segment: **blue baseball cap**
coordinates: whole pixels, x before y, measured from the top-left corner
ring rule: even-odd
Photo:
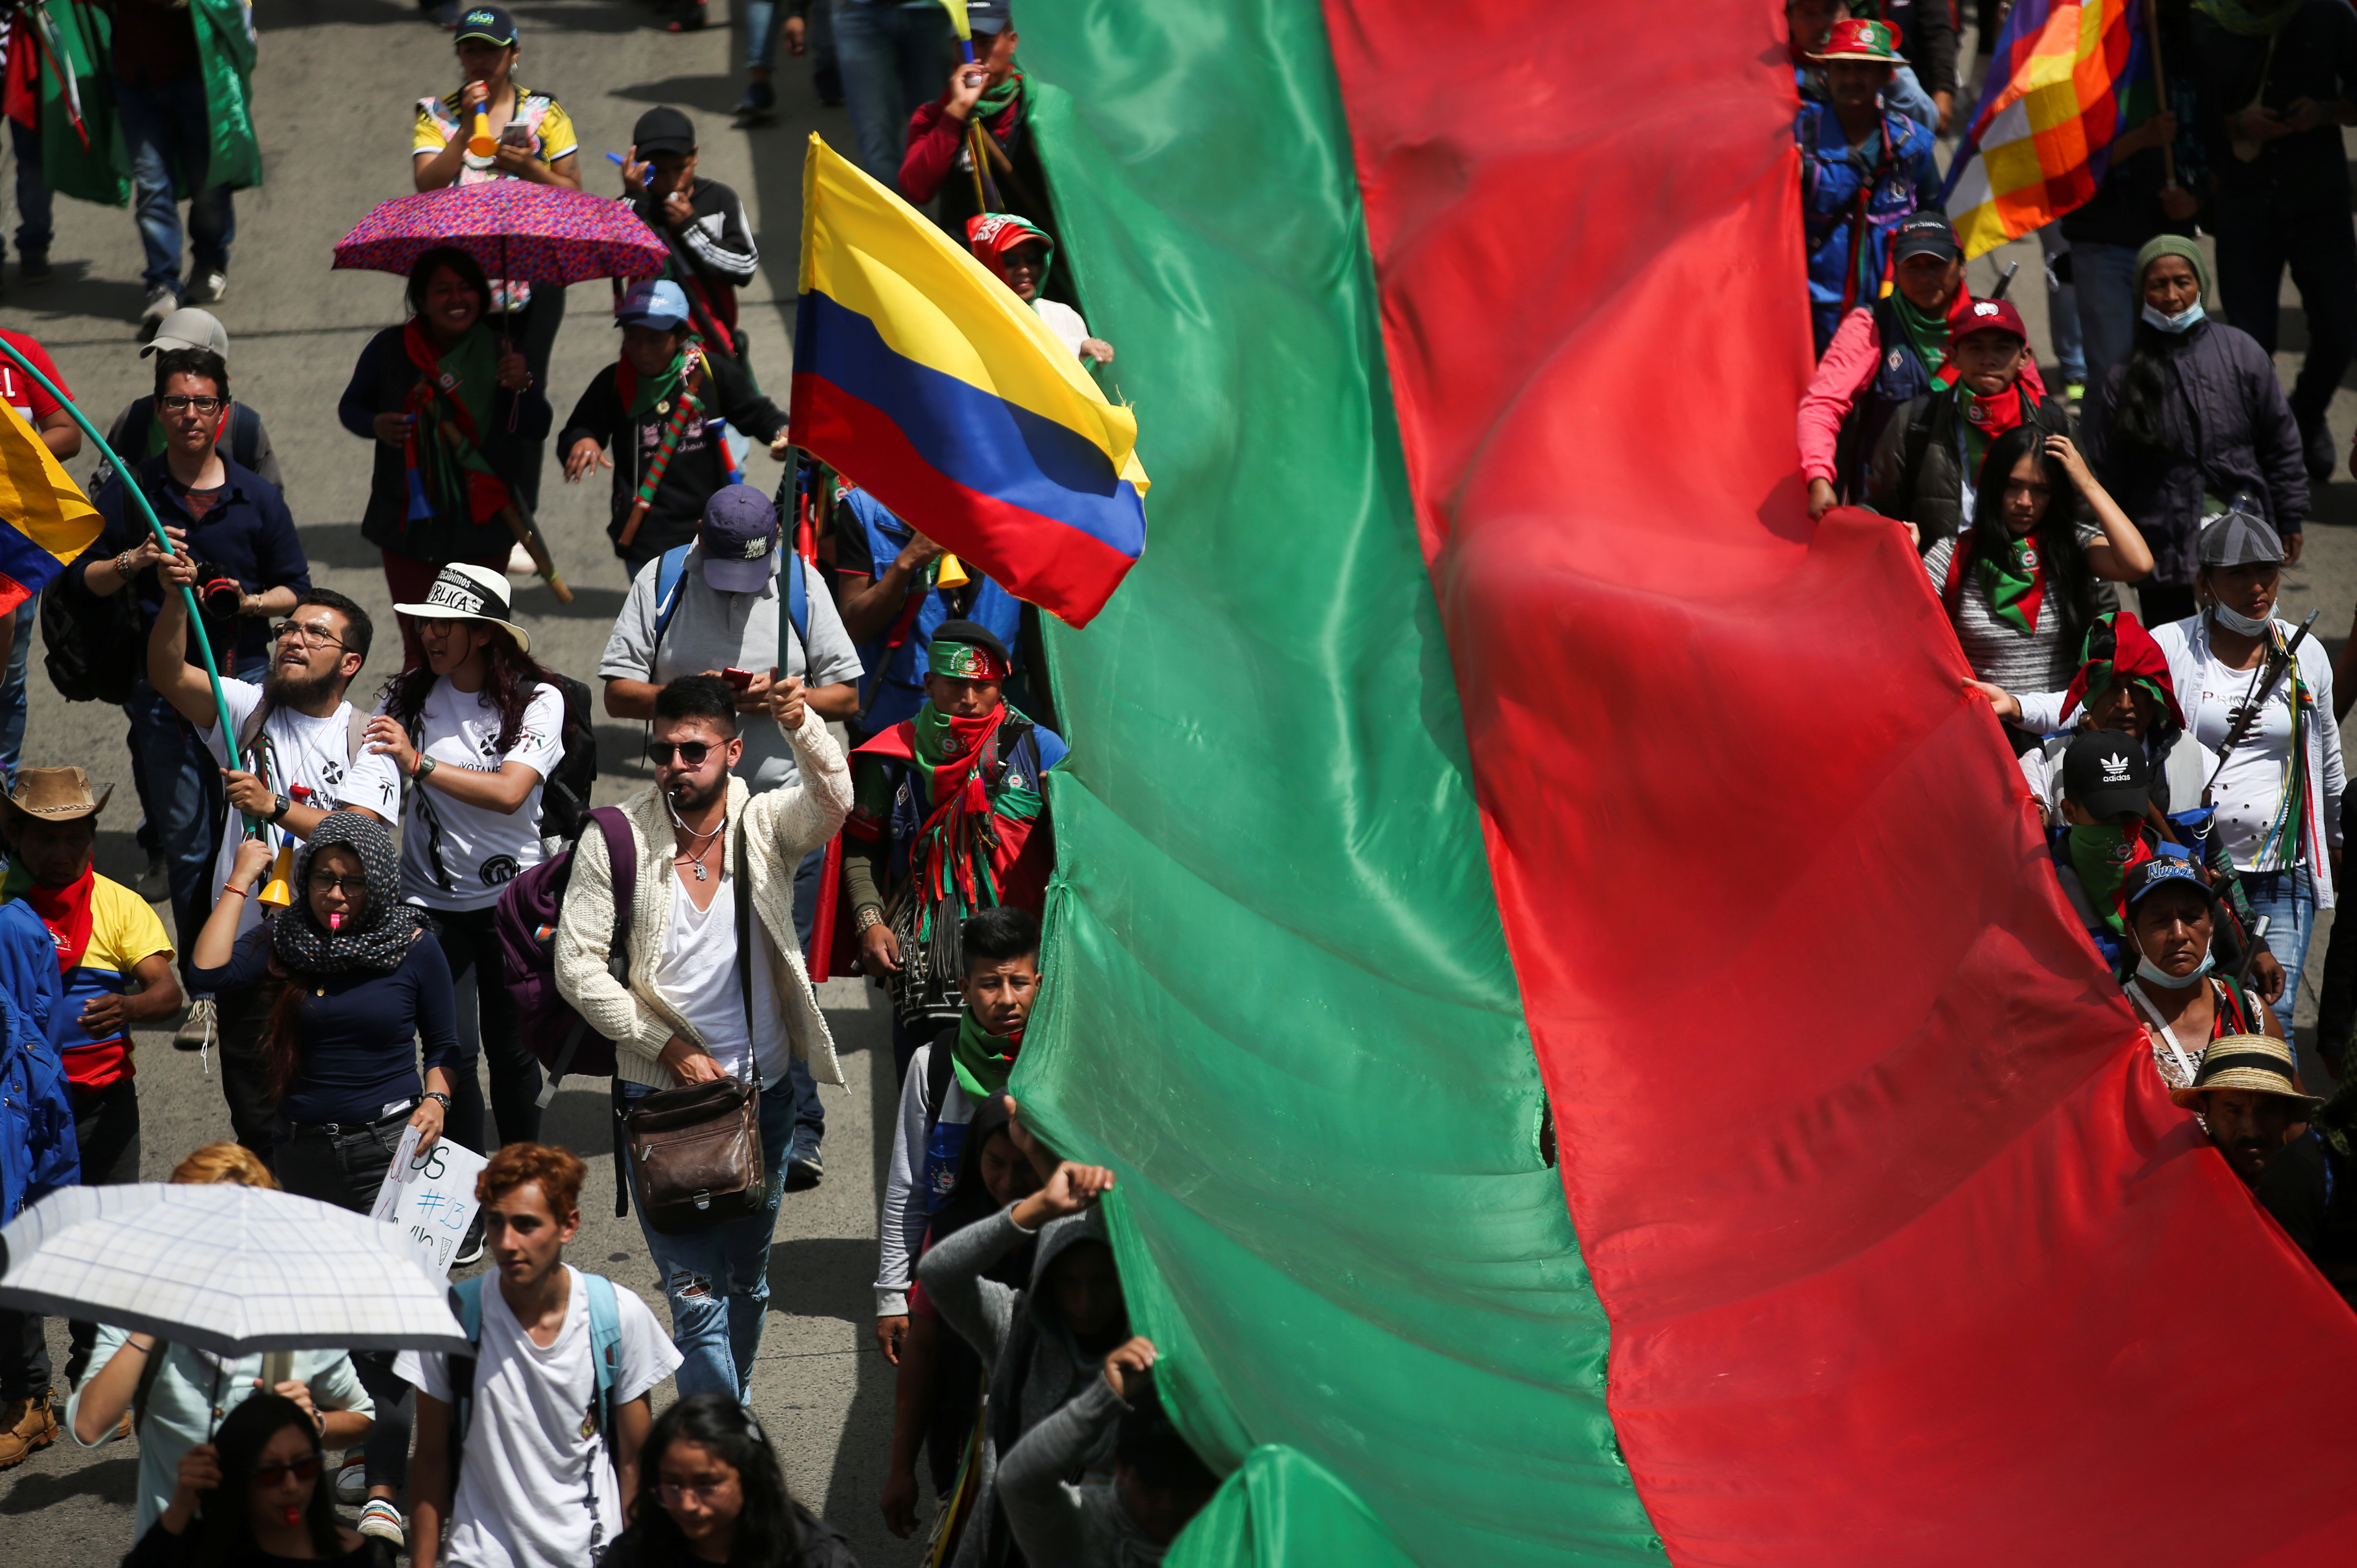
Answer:
[[[502,48],[514,46],[518,40],[517,28],[508,10],[497,5],[474,5],[460,14],[453,43],[474,39],[487,41]]]
[[[617,326],[639,326],[669,332],[690,318],[690,311],[685,294],[679,285],[667,279],[641,282],[633,285],[615,311]]]
[[[703,571],[707,585],[717,592],[759,593],[768,585],[774,566],[770,558],[780,538],[779,516],[770,498],[748,485],[738,483],[724,487],[708,498],[698,531],[703,548]]]
[[[2124,893],[2124,905],[2131,908],[2151,893],[2163,886],[2179,886],[2191,889],[2207,902],[2214,904],[2220,896],[2190,861],[2179,854],[2158,854],[2131,868],[2127,875]]]
[[[1006,0],[967,0],[966,11],[969,30],[975,35],[992,36],[1011,27],[1012,20]]]

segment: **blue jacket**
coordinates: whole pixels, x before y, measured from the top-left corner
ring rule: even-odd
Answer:
[[[0,906],[0,1224],[14,1219],[27,1205],[55,1189],[80,1184],[79,1153],[70,1087],[60,1056],[46,1036],[52,1012],[63,1004],[55,940],[30,905],[21,900]]]
[[[1853,153],[1829,104],[1804,101],[1794,118],[1793,134],[1802,155],[1803,209],[1815,354],[1822,358],[1839,323],[1846,286],[1852,306],[1878,299],[1887,270],[1890,233],[1916,210],[1938,210],[1941,178],[1933,155],[1933,135],[1928,126],[1887,110],[1878,134]],[[1870,174],[1874,178],[1867,210],[1867,231],[1857,249],[1856,282],[1851,285],[1852,238],[1858,198]]]

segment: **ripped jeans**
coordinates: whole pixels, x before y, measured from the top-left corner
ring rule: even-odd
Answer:
[[[771,1241],[783,1191],[782,1168],[794,1132],[797,1093],[791,1077],[763,1086],[759,1115],[767,1202],[764,1211],[692,1235],[664,1236],[646,1227],[642,1197],[634,1190],[643,1233],[671,1310],[673,1343],[683,1359],[675,1374],[679,1396],[715,1391],[748,1403],[751,1372],[764,1327]],[[658,1091],[641,1084],[624,1084],[625,1101],[633,1101]]]

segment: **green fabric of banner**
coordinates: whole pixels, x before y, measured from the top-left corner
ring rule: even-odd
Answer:
[[[1146,556],[1087,631],[1050,627],[1049,658],[1072,757],[1050,779],[1060,866],[1042,961],[1049,984],[1011,1084],[1028,1117],[1065,1151],[1117,1170],[1112,1217],[1134,1324],[1164,1351],[1158,1380],[1175,1418],[1223,1468],[1274,1443],[1318,1463],[1263,1466],[1242,1477],[1254,1520],[1362,1502],[1416,1563],[1658,1563],[1661,1553],[1616,1446],[1604,1402],[1608,1326],[1582,1266],[1558,1175],[1542,1154],[1545,1104],[1501,930],[1468,768],[1462,714],[1411,511],[1383,362],[1365,232],[1320,10],[1308,0],[1222,0],[1143,10],[1124,0],[1036,0],[1022,46],[1042,147],[1092,329],[1121,349],[1111,381],[1135,403],[1155,485]],[[1341,1562],[1312,1531],[1240,1534],[1226,1493],[1178,1560],[1272,1567]]]
[[[1351,1568],[1411,1568],[1412,1562],[1366,1509],[1322,1466],[1293,1448],[1273,1444],[1254,1450],[1164,1560],[1164,1568],[1224,1568],[1232,1563],[1257,1568],[1311,1562],[1351,1564]]]

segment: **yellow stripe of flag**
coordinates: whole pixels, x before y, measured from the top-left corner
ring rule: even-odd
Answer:
[[[35,429],[11,405],[0,404],[6,413],[0,423],[0,521],[54,558],[60,567],[88,549],[102,531],[104,520],[66,472]],[[38,582],[23,585],[38,589]]]

